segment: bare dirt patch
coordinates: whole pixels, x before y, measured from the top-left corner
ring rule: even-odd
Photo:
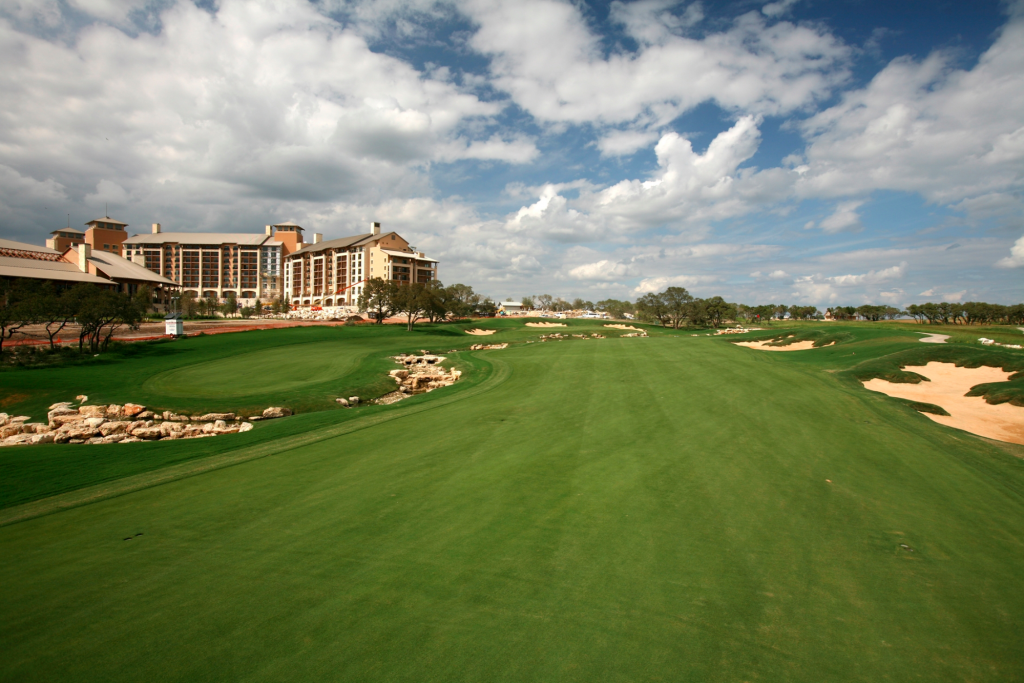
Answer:
[[[525,325],[529,327],[545,328],[554,327],[566,327],[567,325],[563,323],[552,323],[545,322],[541,323],[526,323]]]
[[[464,331],[468,334],[478,336],[484,336],[494,334],[497,330],[490,329],[492,330],[475,328]]]
[[[603,327],[616,329],[627,330],[642,331],[641,329],[633,326],[620,324],[608,324]]]
[[[923,413],[935,422],[993,439],[1024,445],[1024,408],[1007,403],[994,405],[987,403],[983,397],[964,395],[973,387],[980,384],[1005,381],[1012,373],[993,367],[966,368],[950,363],[929,362],[926,366],[907,366],[903,370],[916,373],[931,380],[919,384],[893,383],[877,378],[864,382],[865,388],[892,396],[918,402],[938,405],[948,412],[948,416]]]
[[[814,340],[808,340],[795,342],[782,346],[772,346],[773,340],[766,340],[768,341],[735,342],[736,346],[741,346],[769,351],[790,351],[807,350],[815,348],[824,348],[832,345],[836,342],[831,342],[821,347],[814,347]]]

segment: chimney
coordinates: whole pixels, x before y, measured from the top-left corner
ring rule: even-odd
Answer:
[[[89,269],[88,260],[91,256],[91,245],[84,243],[78,246],[78,266],[83,273],[88,273]]]
[[[378,222],[371,222],[370,229],[371,235],[375,236],[380,234],[381,224]]]
[[[270,225],[266,225],[265,228],[265,232],[267,236],[271,236],[272,234],[272,226]]]
[[[318,244],[322,242],[323,236],[321,233],[313,233],[313,244]]]
[[[416,256],[421,259],[423,259],[425,256],[424,252],[416,252]]]
[[[153,223],[152,226],[152,234],[160,234],[161,232],[161,224],[157,223]]]

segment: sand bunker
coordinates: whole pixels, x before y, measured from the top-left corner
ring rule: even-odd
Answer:
[[[603,327],[625,330],[629,330],[642,331],[641,329],[633,326],[618,324],[608,324]]]
[[[475,328],[464,331],[468,334],[478,336],[482,336],[494,334],[498,330],[489,330],[483,329]]]
[[[923,413],[935,422],[993,439],[1024,445],[1024,408],[1007,403],[995,405],[988,404],[982,396],[970,397],[964,395],[973,387],[980,384],[1006,381],[1011,373],[992,367],[968,368],[958,367],[951,363],[930,362],[925,366],[908,366],[903,369],[927,377],[930,381],[917,384],[893,383],[877,378],[863,383],[867,389],[903,399],[940,406],[951,415],[945,416]]]
[[[765,340],[767,341],[745,342],[735,342],[736,346],[741,346],[769,351],[787,351],[808,350],[814,348],[824,348],[833,345],[834,341],[821,347],[814,347],[814,340],[808,340],[795,342],[784,346],[773,346],[769,345],[774,340]]]
[[[946,343],[946,340],[950,338],[950,335],[927,333],[917,333],[926,335],[918,341],[925,343],[931,343],[942,344]]]
[[[567,325],[563,323],[552,323],[545,322],[541,323],[526,323],[526,326],[531,327],[547,328],[548,327],[566,327]]]

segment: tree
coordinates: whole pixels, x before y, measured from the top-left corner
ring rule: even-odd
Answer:
[[[534,307],[534,302],[533,297],[529,296],[525,296],[521,298],[521,303],[524,310],[532,310]]]
[[[2,350],[3,342],[11,337],[20,329],[33,321],[33,305],[32,300],[35,296],[36,283],[23,280],[10,280],[0,278],[0,350]]]
[[[70,290],[58,291],[52,282],[44,282],[40,288],[34,302],[35,313],[33,316],[39,323],[44,324],[51,351],[55,349],[55,338],[67,325],[75,319],[75,310]]]
[[[728,303],[721,296],[717,296],[701,301],[702,305],[703,321],[715,328],[719,328],[723,320],[729,317],[735,317],[736,311],[735,305]]]
[[[613,318],[622,319],[625,317],[624,313],[634,313],[635,309],[634,304],[628,301],[621,301],[613,299],[606,299],[596,303],[595,308],[599,311],[606,313]]]
[[[82,283],[72,289],[72,298],[76,311],[76,321],[79,325],[79,351],[83,350],[85,340],[89,341],[91,352],[96,353],[107,349],[114,333],[124,325],[135,330],[143,318],[144,312],[138,301],[129,295],[107,289],[101,289]]]
[[[669,315],[667,307],[661,296],[653,293],[648,293],[638,299],[636,303],[636,313],[641,320],[649,322],[656,322],[664,326],[666,325],[669,319]]]
[[[664,305],[668,320],[672,325],[674,329],[679,329],[680,326],[685,324],[690,315],[692,308],[691,304],[694,300],[693,296],[683,287],[668,287],[665,291],[659,295]]]
[[[263,304],[261,300],[257,297],[255,304],[252,308],[258,319],[262,317]]]
[[[226,295],[224,303],[218,307],[225,317],[229,317],[233,316],[237,313],[239,306],[235,292],[229,291]]]
[[[548,294],[537,295],[536,299],[537,305],[539,305],[541,310],[547,311],[552,310],[552,305],[554,300],[552,296]]]
[[[254,313],[254,307],[243,306],[240,310],[240,314],[243,319],[248,319],[252,317]]]
[[[423,284],[424,312],[430,323],[434,323],[444,320],[448,313],[446,302],[446,289],[440,281],[436,280],[432,280]]]
[[[378,324],[383,324],[384,320],[394,314],[394,300],[396,288],[394,281],[377,277],[366,280],[359,298],[359,308],[372,314]]]
[[[399,284],[395,289],[392,296],[392,305],[395,313],[404,314],[407,318],[407,331],[413,331],[415,320],[423,314],[428,305],[429,297],[422,283],[409,283],[407,284]]]
[[[476,306],[476,314],[483,316],[494,316],[497,311],[497,306],[493,300],[489,297],[483,297]]]
[[[458,319],[467,317],[476,311],[481,299],[480,295],[475,293],[472,287],[464,284],[453,284],[438,293],[442,301],[441,306],[445,309],[446,315],[450,314],[453,319]]]

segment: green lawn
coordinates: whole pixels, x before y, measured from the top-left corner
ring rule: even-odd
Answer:
[[[684,331],[654,330],[651,338],[548,342],[452,356],[468,370],[465,383],[391,406],[313,412],[265,424],[248,434],[204,440],[116,446],[3,449],[3,479],[25,477],[29,452],[45,459],[23,501],[59,492],[68,497],[98,490],[95,502],[0,527],[0,680],[356,681],[1024,681],[1024,463],[990,443],[938,425],[890,398],[865,391],[847,375],[862,362],[923,347],[905,332],[877,326],[827,327],[849,337],[835,346],[806,352],[766,353]],[[276,354],[305,344],[310,357],[336,368],[331,379],[298,366],[249,385],[257,394],[272,384],[297,397],[341,386],[370,386],[394,350],[466,348],[469,344],[537,338],[516,320],[467,325],[503,329],[491,337],[471,337],[448,325],[408,334],[372,328],[292,330],[206,339],[79,371],[117,373],[168,402],[182,376],[214,391],[199,363],[245,368],[248,355],[273,365]],[[80,474],[73,485],[58,488],[63,453],[83,472],[102,449],[119,454],[102,486]],[[598,331],[601,323],[582,324],[567,331]],[[187,477],[202,462],[212,469]],[[121,397],[114,382],[101,389]]]

